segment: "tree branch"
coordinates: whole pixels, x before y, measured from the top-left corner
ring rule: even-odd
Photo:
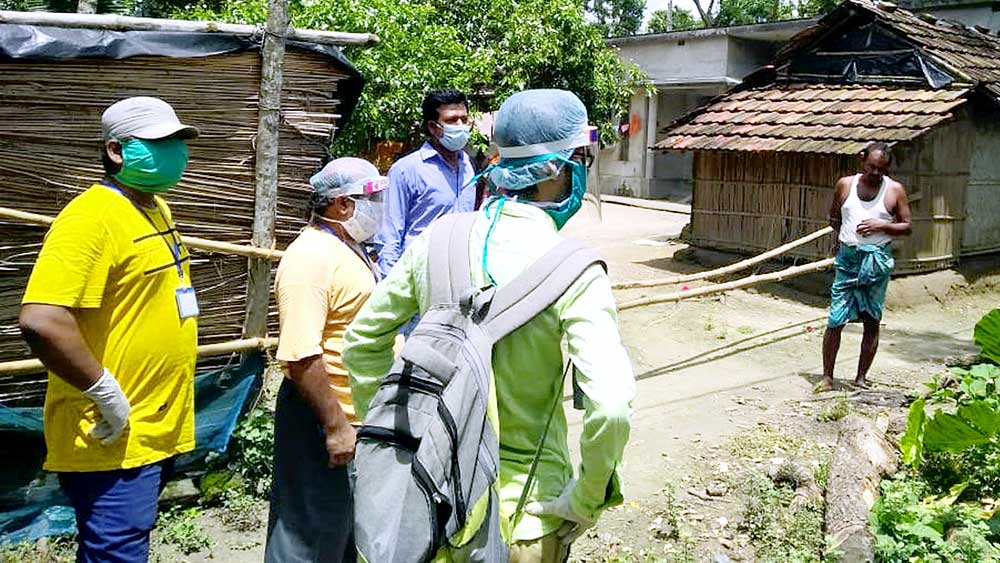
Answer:
[[[713,19],[711,15],[711,11],[714,6],[715,0],[711,0],[707,12],[702,6],[700,0],[694,0],[695,7],[696,7],[703,22],[706,27],[713,25]]]

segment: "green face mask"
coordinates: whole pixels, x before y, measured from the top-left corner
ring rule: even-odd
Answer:
[[[186,143],[179,139],[146,140],[138,139],[131,139],[122,144],[123,165],[121,171],[113,177],[126,186],[147,193],[159,193],[167,190],[179,182],[188,163],[188,149]]]

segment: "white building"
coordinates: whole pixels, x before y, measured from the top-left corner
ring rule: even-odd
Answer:
[[[623,120],[622,142],[602,150],[598,169],[603,193],[688,202],[691,192],[691,156],[687,154],[663,154],[649,150],[657,139],[657,132],[675,120],[740,83],[743,77],[770,60],[779,47],[798,32],[815,23],[815,18],[762,24],[643,35],[610,39],[609,43],[618,49],[620,59],[636,64],[646,73],[658,92],[650,97],[642,90],[633,97],[628,117]]]

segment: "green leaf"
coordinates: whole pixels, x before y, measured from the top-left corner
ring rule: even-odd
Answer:
[[[965,481],[952,486],[947,494],[942,495],[938,497],[928,497],[925,501],[926,504],[932,507],[939,508],[953,505],[961,495],[969,486],[969,482]]]
[[[943,534],[931,526],[921,522],[915,522],[911,523],[901,523],[897,525],[897,529],[905,534],[935,542],[943,541]]]
[[[981,349],[981,354],[995,363],[1000,363],[1000,308],[997,308],[985,315],[976,325],[974,331],[974,341]]]
[[[973,377],[986,381],[994,381],[998,378],[1000,378],[1000,366],[984,363],[982,364],[977,364],[971,367],[968,372]]]
[[[900,445],[905,463],[915,468],[919,467],[922,458],[925,423],[926,419],[924,399],[918,399],[911,404],[909,411],[907,422],[907,428],[905,433],[900,440]]]
[[[985,443],[1000,430],[1000,415],[995,404],[989,401],[978,401],[959,407],[954,414],[939,411],[926,420],[924,427],[923,448],[928,451],[949,451],[958,453],[971,446]]]

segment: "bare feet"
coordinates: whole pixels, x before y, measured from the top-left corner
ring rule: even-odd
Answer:
[[[820,393],[833,390],[834,386],[834,381],[832,377],[824,377],[814,388],[813,393]]]
[[[870,385],[867,381],[865,376],[861,375],[862,376],[857,376],[853,383],[854,386],[860,389],[870,389]]]

